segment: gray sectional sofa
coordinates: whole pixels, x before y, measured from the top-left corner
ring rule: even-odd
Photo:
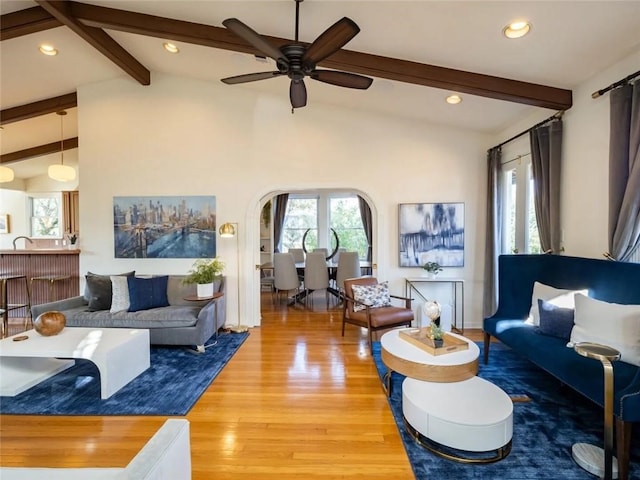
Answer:
[[[91,301],[88,294],[58,301],[32,306],[32,315],[34,319],[43,312],[55,310],[64,313],[66,317],[66,325],[70,327],[122,328],[141,328],[150,330],[150,344],[195,346],[198,351],[204,351],[205,344],[214,334],[218,330],[224,326],[226,319],[226,307],[224,295],[211,301],[189,301],[184,298],[196,295],[196,286],[182,284],[182,275],[169,275],[167,282],[167,294],[168,306],[159,307],[135,311],[123,311],[111,312],[108,308],[92,311],[89,307]],[[225,283],[224,277],[214,284],[214,291],[224,293]]]

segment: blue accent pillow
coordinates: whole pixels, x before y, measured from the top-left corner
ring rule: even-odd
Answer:
[[[160,276],[149,278],[127,277],[128,288],[130,299],[130,305],[128,311],[130,312],[168,306],[167,290],[168,276]]]
[[[546,335],[553,336],[565,339],[569,341],[574,323],[574,309],[559,307],[550,302],[538,298],[538,304],[540,320],[539,333]]]

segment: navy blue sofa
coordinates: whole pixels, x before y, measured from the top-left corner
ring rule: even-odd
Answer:
[[[530,310],[534,281],[562,289],[588,289],[590,297],[607,302],[623,304],[640,304],[640,265],[606,260],[554,255],[503,255],[499,257],[498,278],[498,308],[494,315],[484,319],[484,362],[487,363],[491,336],[496,338],[538,366],[599,405],[604,406],[603,368],[599,361],[583,357],[567,346],[567,341],[556,337],[538,334],[536,326],[525,322]],[[614,408],[619,476],[621,480],[628,478],[629,454],[632,422],[640,422],[640,367],[621,361],[614,362]]]

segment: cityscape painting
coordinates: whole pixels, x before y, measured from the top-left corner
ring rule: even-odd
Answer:
[[[212,258],[216,256],[216,196],[132,196],[130,197],[114,197],[113,203],[114,225],[114,242],[115,258]]]
[[[443,267],[464,267],[464,203],[415,203],[415,204],[399,204],[399,262],[401,267],[421,267],[428,262],[436,262]]]

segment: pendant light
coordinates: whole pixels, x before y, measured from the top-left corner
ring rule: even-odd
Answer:
[[[0,183],[4,183],[13,181],[14,177],[14,173],[12,169],[8,167],[4,166],[0,166]]]
[[[64,164],[64,147],[63,124],[63,117],[68,113],[65,111],[60,111],[55,113],[60,116],[61,144],[61,163],[48,166],[48,176],[52,179],[58,181],[65,182],[74,180],[76,177],[76,172],[74,168]]]

